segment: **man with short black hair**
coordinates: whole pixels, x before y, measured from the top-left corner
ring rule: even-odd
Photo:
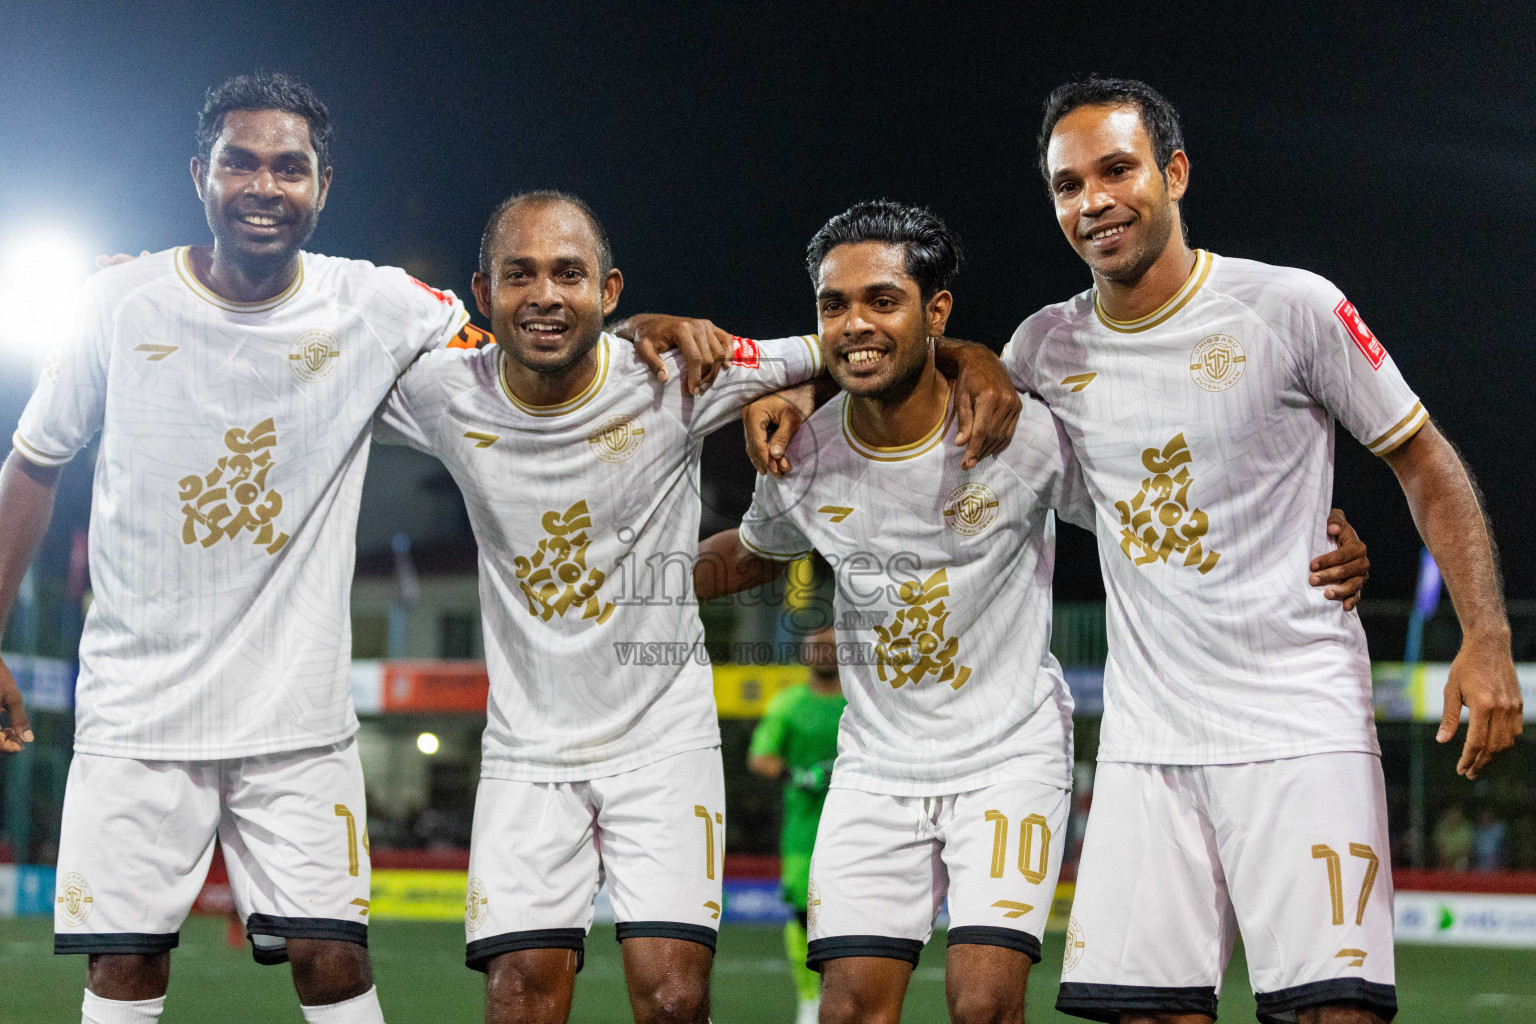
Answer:
[[[1233,937],[1241,932],[1261,1021],[1324,1024],[1386,1021],[1395,1013],[1392,895],[1385,795],[1374,723],[1369,659],[1360,622],[1301,582],[1299,567],[1327,551],[1335,418],[1393,468],[1451,593],[1464,635],[1447,687],[1440,742],[1453,738],[1463,703],[1472,717],[1459,771],[1472,779],[1521,732],[1521,707],[1492,541],[1468,473],[1354,307],[1333,284],[1313,274],[1189,248],[1180,204],[1191,179],[1177,112],[1145,82],[1096,78],[1061,86],[1046,101],[1039,160],[1062,232],[1093,273],[1093,289],[1034,314],[1020,326],[1003,355],[1018,385],[1040,395],[1063,424],[1097,510],[1099,547],[1108,595],[1110,651],[1094,801],[1080,864],[1058,1009],[1091,1019],[1129,1024],[1210,1022]]]

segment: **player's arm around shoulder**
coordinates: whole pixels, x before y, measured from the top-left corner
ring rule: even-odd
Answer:
[[[439,454],[437,447],[451,414],[452,399],[455,395],[480,385],[483,377],[493,382],[497,364],[497,350],[448,347],[424,352],[413,361],[396,381],[374,418],[374,440],[384,444],[408,446],[432,454]]]

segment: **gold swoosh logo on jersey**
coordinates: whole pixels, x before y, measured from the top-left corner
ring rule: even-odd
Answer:
[[[476,442],[474,448],[481,449],[487,448],[494,444],[499,439],[499,435],[475,431],[466,431],[463,436]]]
[[[146,361],[153,362],[160,361],[179,350],[179,346],[154,344],[145,343],[135,347],[133,351],[150,353]]]
[[[855,510],[851,507],[846,507],[827,505],[818,509],[818,514],[828,514],[830,518],[830,523],[840,523],[847,519]]]
[[[1097,376],[1096,371],[1087,373],[1068,376],[1062,379],[1060,383],[1062,386],[1073,385],[1070,389],[1073,392],[1079,392],[1086,388]]]

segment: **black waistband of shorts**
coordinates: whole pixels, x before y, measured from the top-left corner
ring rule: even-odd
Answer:
[[[466,944],[466,966],[483,973],[487,971],[491,960],[506,953],[543,949],[567,949],[577,952],[577,973],[584,967],[584,948],[585,930],[581,928],[552,928],[510,932],[471,941]]]
[[[167,952],[179,945],[179,932],[167,933],[114,933],[78,934],[56,933],[54,937],[54,952],[61,955],[82,954],[156,955]]]
[[[616,922],[616,939],[621,942],[634,938],[658,937],[689,941],[705,946],[712,952],[716,951],[718,933],[716,929],[691,923],[659,921]]]
[[[856,957],[877,957],[901,960],[916,966],[924,944],[921,940],[877,935],[841,935],[811,940],[808,945],[807,966],[818,970],[821,964],[829,960]]]
[[[1397,1011],[1395,985],[1370,982],[1358,977],[1345,977],[1314,982],[1265,993],[1255,993],[1257,1018],[1264,1024],[1285,1024],[1281,1016],[1292,1011],[1340,1002],[1355,1002],[1364,1004],[1391,1022]]]
[[[1122,1013],[1137,1011],[1164,1013],[1204,1014],[1215,1018],[1217,1010],[1217,996],[1213,986],[1165,987],[1072,983],[1062,982],[1055,1007],[1059,1012],[1099,1022],[1118,1022]]]
[[[989,945],[1015,950],[1028,956],[1034,964],[1042,960],[1041,939],[1023,930],[996,926],[960,926],[950,928],[948,932],[947,945],[968,944]]]

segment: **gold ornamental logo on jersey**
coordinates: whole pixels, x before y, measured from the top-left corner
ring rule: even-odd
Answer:
[[[520,588],[529,602],[529,613],[547,622],[555,616],[564,617],[567,611],[578,605],[582,608],[582,619],[595,618],[599,624],[605,622],[615,609],[612,603],[600,604],[597,594],[606,577],[603,572],[586,564],[591,518],[586,501],[582,499],[563,512],[551,510],[542,515],[541,524],[548,535],[541,540],[532,556],[516,556],[514,564]]]
[[[275,555],[285,545],[290,535],[277,532],[273,522],[282,511],[283,499],[278,490],[267,488],[267,477],[273,466],[272,451],[277,442],[274,419],[268,418],[249,430],[233,428],[225,432],[224,443],[230,454],[219,458],[213,469],[202,475],[189,475],[178,482],[184,518],[182,540],[187,546],[199,541],[206,549],[225,539],[234,539],[244,531],[255,532],[254,544]]]
[[[63,920],[69,925],[78,927],[84,924],[93,909],[93,899],[90,888],[83,876],[74,872],[68,872],[60,881],[56,901],[61,907]]]
[[[1219,552],[1204,550],[1201,539],[1208,532],[1209,522],[1206,512],[1191,505],[1188,493],[1193,480],[1189,468],[1193,457],[1181,431],[1161,448],[1144,449],[1142,463],[1151,475],[1143,479],[1139,492],[1129,501],[1116,502],[1122,527],[1121,550],[1139,567],[1160,561],[1167,562],[1174,553],[1184,554],[1183,565],[1196,567],[1202,575],[1208,573],[1221,557]]]
[[[331,375],[337,366],[339,352],[335,336],[326,330],[312,329],[299,334],[291,344],[288,358],[290,368],[299,380],[308,383],[319,381]]]
[[[1195,345],[1191,353],[1189,370],[1195,383],[1203,389],[1212,392],[1223,392],[1235,385],[1241,377],[1245,368],[1246,356],[1241,344],[1233,337],[1219,334],[1205,337]]]
[[[959,637],[945,635],[949,611],[943,599],[949,595],[946,569],[940,568],[920,585],[914,581],[903,583],[898,593],[905,606],[896,612],[889,626],[876,625],[873,629],[880,641],[876,646],[878,676],[895,690],[908,683],[919,684],[929,676],[958,690],[969,678],[972,668],[954,663],[958,655]]]
[[[973,482],[960,485],[950,492],[943,505],[943,522],[950,530],[963,536],[973,536],[982,532],[997,518],[999,503],[997,496],[986,484]]]
[[[589,444],[594,454],[603,461],[613,463],[625,461],[634,455],[643,440],[644,430],[637,417],[625,414],[607,419],[595,428],[588,437]]]
[[[483,882],[478,877],[469,879],[466,895],[465,916],[467,930],[471,932],[478,931],[486,922],[488,915],[488,897]]]

